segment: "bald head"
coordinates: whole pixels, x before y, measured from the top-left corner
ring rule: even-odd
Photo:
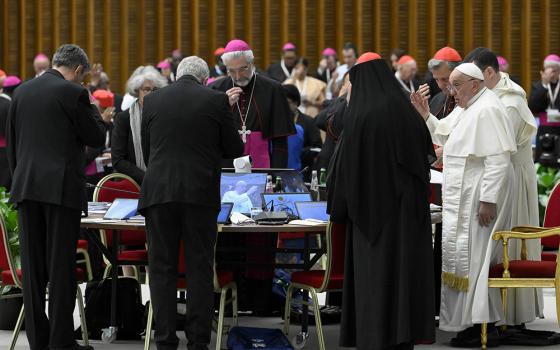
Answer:
[[[463,73],[455,68],[451,74],[449,78],[449,94],[453,96],[458,106],[466,108],[469,101],[478,93],[484,88],[484,81],[473,77]]]
[[[50,61],[49,59],[46,55],[40,54],[34,59],[33,66],[36,73],[36,74],[40,74],[50,68]]]
[[[415,60],[410,60],[405,63],[399,65],[398,69],[400,76],[403,81],[407,81],[407,82],[413,79],[417,72],[417,64]]]

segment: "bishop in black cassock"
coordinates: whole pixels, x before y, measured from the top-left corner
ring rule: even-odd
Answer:
[[[271,79],[256,73],[252,62],[253,54],[248,44],[240,40],[232,40],[226,47],[222,58],[228,70],[230,77],[219,80],[212,84],[211,88],[228,93],[236,127],[238,128],[240,136],[245,143],[245,155],[251,155],[254,168],[286,168],[288,159],[287,144],[287,137],[296,133],[291,111],[281,84]]]
[[[343,304],[340,345],[362,349],[412,349],[416,342],[432,342],[435,336],[431,228],[428,198],[429,182],[429,156],[433,156],[432,142],[428,131],[421,119],[403,93],[398,83],[383,60],[374,60],[356,65],[350,72],[352,86],[349,104],[344,117],[344,132],[333,157],[333,166],[328,179],[329,197],[329,210],[332,221],[346,223],[347,227]]]

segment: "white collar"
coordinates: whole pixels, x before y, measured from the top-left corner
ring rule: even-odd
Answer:
[[[10,101],[12,100],[11,97],[6,94],[2,93],[1,95],[0,93],[0,97],[4,98]]]
[[[486,90],[488,88],[484,87],[478,93],[467,102],[467,107],[466,105],[465,110],[469,108],[471,105],[475,103]]]

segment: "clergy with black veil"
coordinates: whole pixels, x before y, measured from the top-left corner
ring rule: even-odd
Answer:
[[[429,205],[429,162],[435,159],[430,134],[423,121],[407,99],[384,61],[378,59],[358,64],[350,70],[351,87],[349,104],[344,119],[344,131],[332,161],[329,177],[329,210],[332,221],[346,223],[347,229],[342,316],[340,346],[355,347],[360,350],[385,349],[412,349],[415,343],[432,343],[435,337],[432,241]]]

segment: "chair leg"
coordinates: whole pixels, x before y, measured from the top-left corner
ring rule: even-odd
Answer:
[[[500,288],[501,292],[502,304],[504,316],[504,325],[501,326],[501,330],[504,331],[508,330],[507,329],[507,288]]]
[[[107,264],[104,271],[103,278],[104,279],[108,278],[109,274],[110,276],[110,270],[111,272],[112,265],[108,264]]]
[[[87,277],[88,281],[91,281],[93,277],[92,274],[91,262],[88,251],[83,249],[78,249],[78,254],[80,254],[85,258],[82,260],[78,262],[81,263],[83,262],[85,264],[86,268]]]
[[[24,306],[23,304],[20,310],[20,313],[17,320],[16,325],[12,334],[12,336],[9,350],[14,350],[16,345],[16,344],[21,328],[24,318]]]
[[[481,326],[481,346],[482,350],[486,350],[487,348],[487,323],[482,323]]]
[[[560,327],[560,279],[556,278],[556,283],[555,289],[556,301],[557,319],[557,321]]]
[[[289,334],[290,320],[291,302],[293,290],[293,288],[292,284],[290,284],[287,291],[285,306],[284,323],[284,332],[286,336]]]
[[[84,345],[89,345],[89,340],[88,335],[87,324],[85,316],[85,312],[83,300],[83,295],[80,287],[78,284],[77,289],[77,293],[76,297],[78,305],[80,320],[82,336],[83,342],[84,340]]]
[[[237,287],[235,283],[234,283],[232,287],[232,302],[233,320],[233,324],[236,326],[238,326],[238,300]]]
[[[218,315],[218,325],[216,331],[216,350],[220,350],[221,348],[221,343],[223,335],[223,330],[224,316],[226,299],[228,288],[222,288],[220,294],[219,314]]]
[[[319,347],[320,350],[325,350],[325,346],[321,320],[320,309],[317,294],[315,289],[314,288],[310,288],[310,290],[313,302],[313,308],[315,317],[315,321],[316,329],[318,337]]]
[[[152,302],[150,301],[148,314],[146,328],[145,339],[144,350],[149,350],[150,346],[153,317],[153,313]]]

